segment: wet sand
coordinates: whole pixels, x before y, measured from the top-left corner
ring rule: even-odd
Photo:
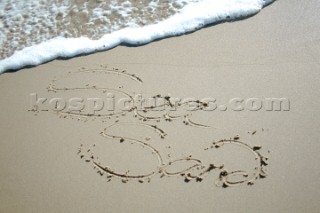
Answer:
[[[109,51],[67,60],[57,60],[37,67],[0,75],[1,110],[0,193],[0,212],[164,212],[317,212],[319,192],[319,119],[318,108],[319,104],[320,24],[317,18],[320,5],[317,1],[279,0],[252,18],[236,22],[213,26],[188,35],[162,40],[140,47],[130,47],[120,46]],[[192,114],[183,110],[169,113],[130,110],[123,114],[101,112],[93,116],[83,112],[74,113],[30,110],[30,93],[37,93],[39,97],[102,97],[109,92],[117,93],[121,97],[130,97],[139,93],[148,97],[159,96],[169,106],[173,97],[194,97],[197,108]],[[218,106],[225,104],[232,98],[286,98],[290,100],[290,111],[247,111],[220,110],[206,111],[203,98],[215,98]]]

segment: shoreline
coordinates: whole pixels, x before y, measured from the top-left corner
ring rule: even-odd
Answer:
[[[210,0],[204,0],[203,2],[193,3],[184,7],[180,12],[164,20],[157,23],[137,28],[125,28],[103,35],[99,40],[93,40],[84,36],[73,38],[56,37],[32,46],[27,47],[15,52],[13,55],[0,61],[0,73],[13,70],[19,70],[25,67],[32,66],[37,66],[44,63],[49,62],[58,58],[72,58],[79,55],[84,55],[109,50],[121,44],[137,46],[144,45],[159,40],[193,32],[199,30],[209,24],[241,20],[256,15],[265,7],[272,3],[272,0],[266,0],[254,2],[246,1],[233,4],[229,2],[223,3],[210,2]],[[194,15],[194,10],[202,11],[201,15],[197,11]],[[219,11],[214,7],[220,7]]]

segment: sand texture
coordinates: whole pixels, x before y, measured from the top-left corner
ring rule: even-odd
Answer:
[[[139,47],[120,46],[111,50],[67,60],[56,60],[39,66],[1,75],[0,80],[1,147],[0,152],[0,212],[222,212],[319,212],[319,185],[320,147],[319,143],[320,69],[320,22],[318,18],[319,1],[279,0],[255,16],[241,21],[211,26],[191,34],[162,40]],[[127,100],[128,108],[111,110],[105,108],[93,114],[89,108],[78,111],[56,110],[45,104],[38,108],[32,107],[32,94],[50,99],[55,98],[104,98],[107,104],[110,93],[116,102]],[[251,99],[284,98],[290,101],[290,107],[280,111],[267,111],[264,105],[261,110],[254,111],[246,109],[242,111],[231,110],[228,101],[235,98]],[[157,99],[160,104],[145,106],[135,99],[139,95],[152,100]],[[209,105],[206,98],[215,98],[216,110],[206,110]],[[181,98],[185,101],[175,105],[174,98]],[[193,112],[185,107],[190,105],[194,107]]]

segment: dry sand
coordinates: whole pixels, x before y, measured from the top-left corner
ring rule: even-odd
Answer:
[[[200,212],[318,212],[319,207],[320,147],[319,142],[320,70],[320,23],[318,19],[319,1],[280,0],[253,17],[242,21],[210,27],[188,35],[163,40],[135,48],[121,46],[108,51],[66,60],[58,60],[33,68],[0,75],[1,112],[0,187],[0,212]],[[90,70],[104,65],[134,74],[143,80],[143,85],[121,75],[91,73],[85,77],[81,76],[63,77],[59,88],[70,88],[84,85],[113,88],[132,93],[141,93],[151,96],[159,94],[177,97],[215,98],[220,105],[232,98],[289,98],[291,104],[290,111],[273,112],[262,110],[255,112],[246,110],[241,112],[216,110],[211,112],[193,112],[192,120],[212,127],[206,128],[183,124],[183,117],[172,121],[142,121],[131,114],[104,120],[99,117],[87,121],[58,116],[51,112],[29,112],[30,93],[37,93],[40,97],[102,96],[100,89],[68,90],[48,92],[47,88],[54,78],[76,72],[83,67]],[[236,142],[218,149],[211,149],[212,141],[236,136],[251,147],[257,145],[262,146],[262,150],[256,150],[269,157],[268,177],[256,179],[251,187],[246,183],[226,188],[214,185],[225,168],[229,172],[239,169],[246,169],[251,176],[260,159],[254,159],[254,149],[245,149]],[[162,179],[157,166],[160,155],[164,165],[175,159],[188,158],[200,159],[206,169],[210,163],[225,164],[223,169],[214,169],[199,182],[194,179],[186,184],[184,175],[169,176],[169,172],[176,172],[200,162],[188,160],[172,166]],[[109,178],[107,173],[93,168],[93,162],[99,162],[125,172],[127,168],[133,169],[126,175],[155,173],[150,179],[146,178]],[[117,121],[122,122],[138,122],[144,125],[117,124],[111,133],[120,137],[106,138],[104,129]],[[146,125],[155,125],[166,132],[162,140],[159,130]],[[195,169],[189,171],[198,175],[200,170]]]

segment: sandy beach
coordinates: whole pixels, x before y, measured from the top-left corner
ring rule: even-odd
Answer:
[[[319,114],[320,98],[320,22],[318,18],[320,1],[278,0],[253,17],[239,21],[214,25],[186,35],[164,39],[139,47],[119,46],[111,50],[65,60],[55,60],[36,67],[23,69],[16,72],[0,74],[0,114],[1,122],[0,135],[1,139],[0,160],[0,212],[146,212],[300,212],[318,212],[320,207],[319,201],[320,173]],[[166,115],[161,111],[124,111],[100,112],[96,115],[60,113],[51,109],[33,110],[32,94],[37,94],[37,98],[101,98],[110,92],[116,93],[116,99],[129,98],[141,93],[144,97],[159,97],[165,101],[174,98],[194,98],[198,109],[191,112],[176,111]],[[242,111],[231,109],[230,101],[235,99],[260,100],[263,105],[258,111],[246,105]],[[290,107],[284,105],[281,111],[266,109],[269,98],[282,98],[289,101]],[[216,110],[205,110],[207,98],[215,98]]]

